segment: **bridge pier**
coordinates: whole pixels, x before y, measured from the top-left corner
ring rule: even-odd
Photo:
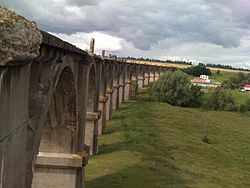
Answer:
[[[118,84],[114,84],[113,87],[114,90],[112,95],[113,99],[113,110],[114,110],[118,109],[119,103],[119,91],[120,85]]]
[[[149,83],[153,83],[155,81],[155,77],[154,73],[150,73]]]
[[[26,187],[26,167],[27,135],[27,131],[29,124],[29,110],[28,106],[29,102],[29,85],[30,67],[27,61],[27,65],[12,66],[4,67],[0,66],[0,134],[0,181],[0,187],[8,188],[21,187],[23,188]]]
[[[99,109],[101,116],[100,114],[100,118],[98,122],[98,135],[104,134],[105,133],[106,121],[107,121],[106,118],[106,113],[107,115],[106,111],[107,107],[106,106],[108,99],[108,97],[106,96],[101,96],[99,102]]]
[[[147,73],[145,76],[144,82],[144,86],[147,86],[149,83],[149,77]]]
[[[125,88],[124,95],[124,100],[127,101],[131,99],[130,96],[131,98],[131,81],[129,80],[128,79],[125,83],[125,87],[124,90]]]
[[[138,80],[138,88],[140,89],[144,87],[144,78],[143,77],[139,77]]]
[[[138,89],[138,79],[136,78],[132,78],[131,82],[131,86],[130,99],[134,99],[136,96]]]
[[[86,120],[85,137],[85,144],[89,146],[90,148],[90,155],[93,155],[98,153],[98,145],[97,136],[95,132],[95,127],[96,129],[98,121],[100,118],[100,113],[91,112],[87,112]]]
[[[106,104],[107,104],[106,107],[106,117],[107,121],[111,119],[112,118],[113,108],[113,91],[115,90],[111,89],[107,89],[107,92],[108,100]]]

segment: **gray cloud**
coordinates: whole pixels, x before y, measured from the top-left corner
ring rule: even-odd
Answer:
[[[177,45],[183,43],[205,43],[218,45],[224,48],[236,48],[240,46],[242,38],[249,36],[250,20],[250,3],[246,0],[177,0],[173,1],[155,0],[132,0],[111,0],[107,1],[101,0],[32,0],[6,0],[0,2],[0,4],[13,9],[25,16],[36,21],[42,29],[50,32],[71,34],[78,32],[90,32],[97,31],[104,32],[117,37],[122,38],[133,44],[135,48],[144,51],[148,51],[156,46],[167,49],[174,47],[169,45]]]

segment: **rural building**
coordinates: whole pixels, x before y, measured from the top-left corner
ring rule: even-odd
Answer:
[[[221,87],[221,83],[215,82],[214,82],[210,79],[208,75],[200,75],[200,77],[196,77],[193,79],[191,81],[192,84],[197,86],[206,87]]]
[[[243,91],[248,92],[250,92],[250,84],[246,84],[244,87]]]

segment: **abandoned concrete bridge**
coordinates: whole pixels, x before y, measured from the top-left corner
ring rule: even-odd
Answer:
[[[4,36],[0,27],[0,36],[5,37],[0,46],[1,57],[0,62],[0,188],[80,188],[84,187],[84,168],[87,163],[89,155],[94,155],[98,153],[98,135],[105,134],[106,122],[112,118],[113,111],[118,108],[121,103],[132,98],[136,95],[136,88],[141,88],[158,79],[161,73],[168,68],[161,64],[143,64],[132,62],[114,57],[106,57],[104,53],[100,56],[94,54],[94,40],[91,41],[90,50],[86,52],[45,32],[39,31],[34,24],[29,26],[29,22],[22,18],[19,22],[14,24],[8,31],[8,35]],[[26,40],[37,38],[36,50],[31,42],[24,43]],[[3,55],[7,50],[11,51],[11,56]],[[16,46],[7,46],[15,42]],[[25,30],[29,27],[33,31]],[[24,30],[19,29],[24,25]],[[4,39],[7,43],[3,46]],[[10,22],[6,18],[5,23]],[[17,48],[18,53],[14,53]]]

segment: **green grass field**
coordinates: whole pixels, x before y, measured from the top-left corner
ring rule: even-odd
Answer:
[[[215,70],[211,70],[212,74],[211,79],[215,80],[217,82],[221,82],[221,83],[226,80],[227,80],[232,77],[236,77],[238,73],[239,72],[231,71],[220,71],[220,74],[216,74],[217,71]]]
[[[227,89],[232,95],[232,96],[235,100],[236,102],[240,104],[244,104],[247,99],[250,99],[250,93],[248,92],[241,92],[243,91],[235,90]]]
[[[91,188],[141,188],[200,187],[214,188],[221,187],[250,187],[250,117],[244,114],[225,112],[206,111],[198,109],[192,109],[176,107],[163,103],[156,103],[147,101],[147,95],[144,89],[136,100],[123,104],[120,109],[115,112],[112,120],[108,123],[107,134],[99,137],[100,151],[99,155],[91,157],[86,168],[86,187]],[[209,138],[210,144],[204,143],[202,140],[205,135]]]

